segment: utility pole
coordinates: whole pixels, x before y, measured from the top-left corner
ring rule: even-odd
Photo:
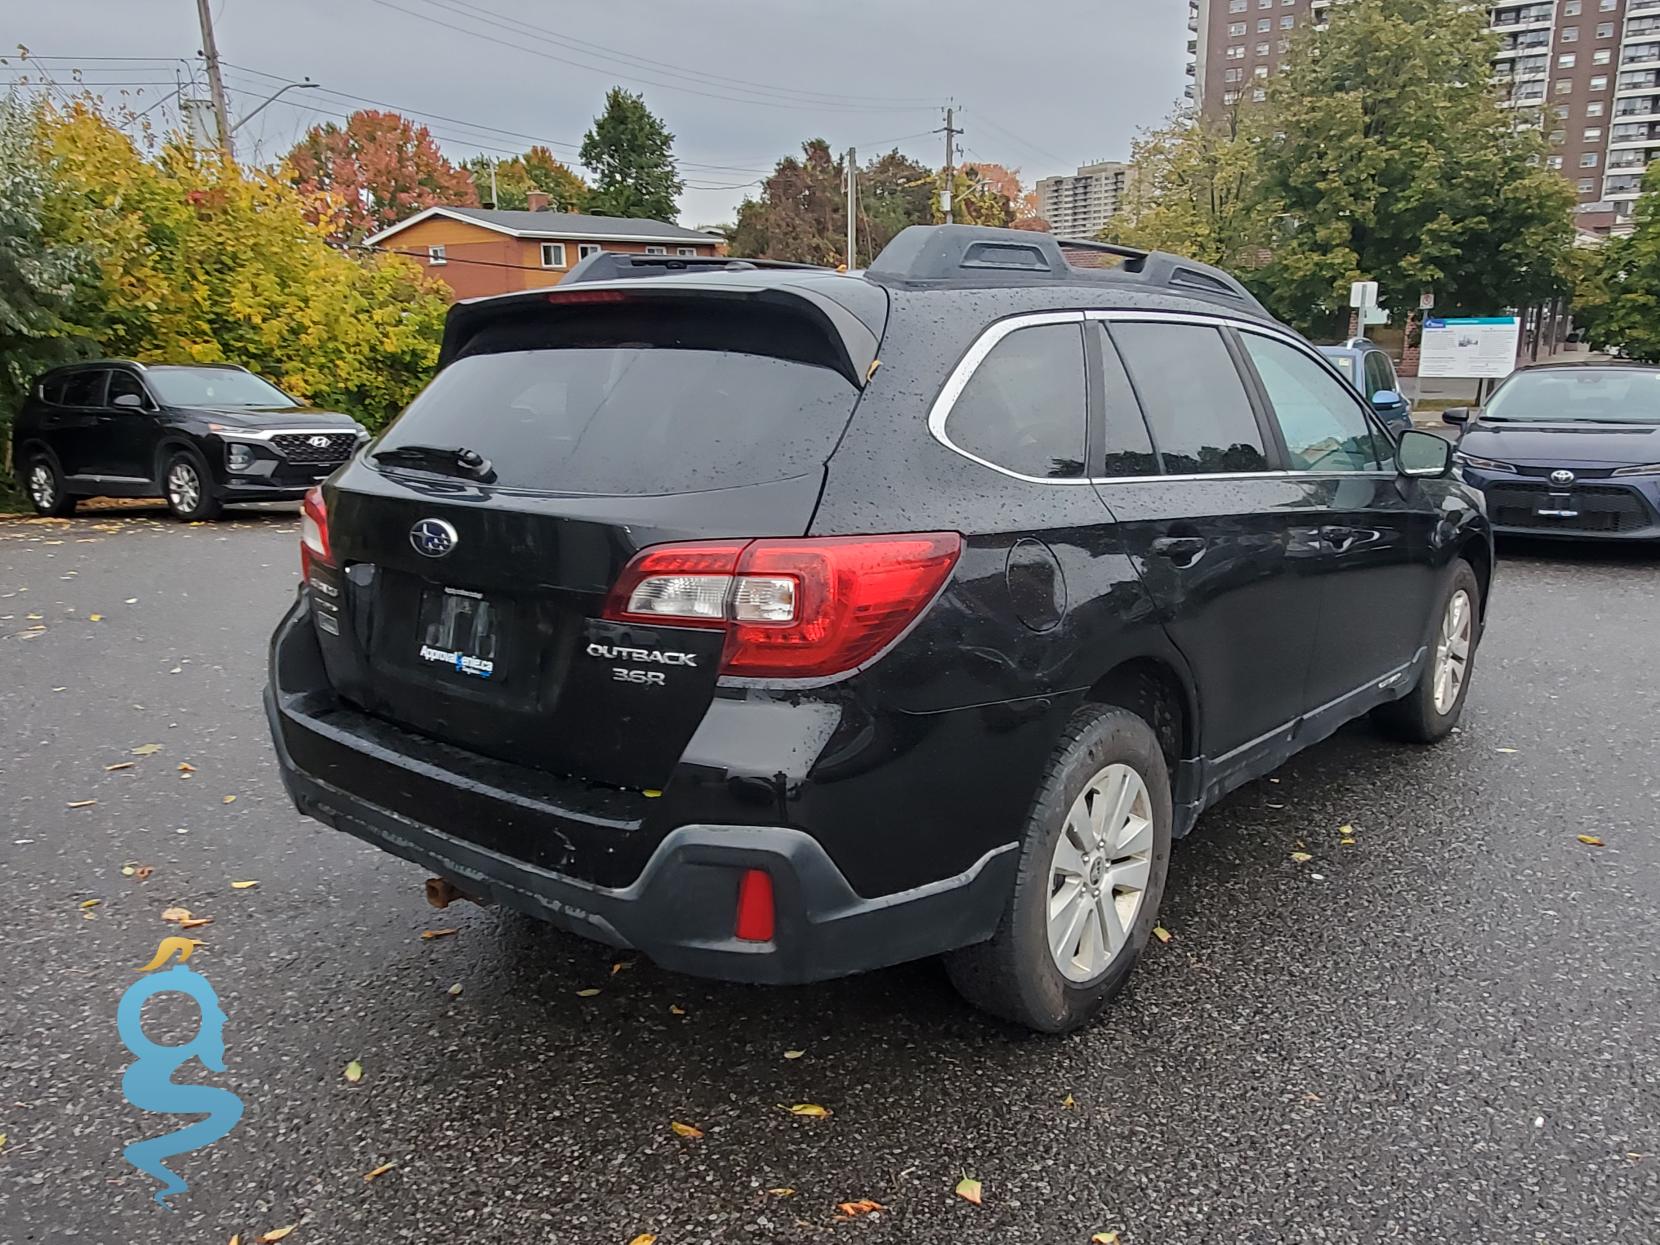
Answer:
[[[490,166],[491,204],[492,209],[500,207],[497,184],[497,161],[495,157],[490,157]]]
[[[218,53],[214,36],[209,0],[196,0],[202,36],[203,48],[220,147],[227,158],[233,158],[231,127]]]
[[[857,267],[857,176],[856,149],[849,147],[846,158],[847,210],[846,266],[848,272],[854,271]]]
[[[941,206],[944,219],[947,224],[953,223],[952,189],[954,180],[955,146],[956,135],[964,132],[954,127],[954,108],[946,107],[944,132],[945,138],[945,159],[942,174]]]

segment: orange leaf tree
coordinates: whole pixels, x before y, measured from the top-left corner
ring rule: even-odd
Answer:
[[[334,208],[337,231],[355,241],[433,205],[467,206],[479,202],[472,178],[445,158],[427,129],[395,113],[360,109],[341,127],[332,122],[313,127],[285,157],[295,185],[307,196],[325,199]]]

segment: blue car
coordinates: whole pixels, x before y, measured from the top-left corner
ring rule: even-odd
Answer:
[[[1443,412],[1445,421],[1463,429],[1453,457],[1464,480],[1483,491],[1494,531],[1537,536],[1660,541],[1660,366],[1597,362],[1540,365],[1513,372],[1480,409],[1456,408]]]
[[[1412,406],[1400,392],[1392,360],[1382,348],[1362,336],[1334,346],[1319,346],[1319,351],[1333,364],[1372,407],[1379,417],[1397,436],[1412,427]]]

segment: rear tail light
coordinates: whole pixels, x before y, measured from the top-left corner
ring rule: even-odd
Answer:
[[[756,942],[769,942],[773,940],[775,929],[775,908],[772,881],[769,873],[761,869],[747,869],[740,880],[737,907],[735,933],[740,940]]]
[[[300,553],[303,579],[309,580],[312,564],[317,563],[333,566],[333,560],[330,548],[326,507],[320,486],[313,486],[306,494],[302,503]]]
[[[945,583],[961,553],[962,538],[954,532],[855,537],[739,540],[660,546],[643,551],[627,567],[610,594],[603,616],[613,621],[725,629],[727,636],[721,668],[723,674],[780,678],[825,677],[856,668],[884,649],[924,610]]]

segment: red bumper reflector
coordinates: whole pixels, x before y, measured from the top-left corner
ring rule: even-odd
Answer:
[[[775,916],[773,888],[770,874],[760,869],[750,869],[745,871],[740,882],[737,906],[736,935],[741,940],[757,942],[771,942],[774,936]]]

